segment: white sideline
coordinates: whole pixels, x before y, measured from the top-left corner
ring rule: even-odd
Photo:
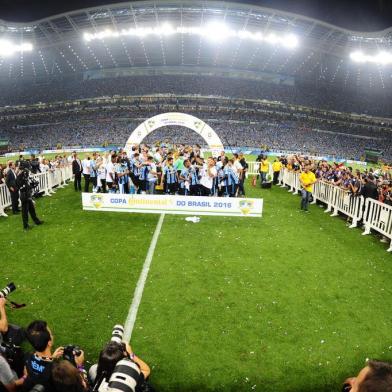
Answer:
[[[124,327],[124,341],[130,341],[132,334],[137,315],[138,310],[142,297],[145,284],[148,274],[156,246],[163,222],[165,215],[166,214],[162,213],[157,224],[155,231],[152,238],[144,264],[135,290],[133,299],[128,314]]]

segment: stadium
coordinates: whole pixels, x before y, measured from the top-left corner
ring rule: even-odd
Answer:
[[[0,240],[1,250],[0,305],[0,391],[264,391],[392,391],[391,289],[392,209],[392,27],[370,32],[351,30],[303,15],[257,5],[231,2],[162,0],[123,2],[76,9],[27,22],[0,21]]]

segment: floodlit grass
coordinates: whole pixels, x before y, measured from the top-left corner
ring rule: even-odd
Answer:
[[[201,217],[200,223],[185,222],[184,216],[166,215],[143,296],[131,344],[137,353],[152,366],[152,384],[160,391],[336,391],[344,377],[357,373],[367,357],[392,360],[392,287],[392,257],[375,236],[361,236],[361,229],[347,229],[344,220],[330,217],[317,206],[311,206],[311,214],[298,212],[299,198],[282,189],[262,190],[248,186],[248,196],[265,198],[263,219],[248,218]],[[24,234],[20,216],[0,219],[1,273],[0,287],[12,279],[19,286],[11,299],[29,303],[25,309],[10,312],[10,322],[25,325],[34,318],[45,318],[53,328],[57,344],[75,343],[85,348],[87,359],[93,363],[104,342],[109,339],[112,326],[125,320],[139,274],[158,219],[157,215],[126,214],[82,211],[80,197],[70,187],[58,191],[54,197],[38,199],[37,210],[46,223]]]

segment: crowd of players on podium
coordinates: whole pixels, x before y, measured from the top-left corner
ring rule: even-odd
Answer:
[[[93,153],[80,160],[75,152],[71,157],[75,179],[75,190],[81,190],[82,175],[84,179],[84,192],[140,193],[153,194],[157,192],[195,196],[226,196],[230,197],[245,196],[245,181],[249,165],[241,152],[226,155],[224,151],[217,157],[204,157],[199,145],[189,146],[185,145],[148,147],[147,145],[133,146],[129,155],[121,149],[117,152],[108,152],[103,154]],[[361,195],[392,205],[392,172],[390,168],[378,169],[355,169],[342,163],[330,163],[324,160],[318,160],[300,155],[281,156],[270,163],[266,155],[261,154],[257,159],[259,163],[258,170],[261,184],[271,182],[276,185],[279,181],[279,173],[283,167],[295,172],[303,172],[305,167],[315,174],[316,180],[327,182],[339,187],[355,196]],[[271,164],[273,176],[269,178]]]
[[[248,166],[243,154],[234,154],[229,158],[223,151],[218,158],[204,157],[199,145],[189,146],[181,145],[170,148],[164,145],[151,148],[147,145],[133,146],[129,155],[122,149],[117,152],[108,152],[102,155],[95,153],[87,155],[82,161],[75,152],[72,157],[72,165],[75,178],[75,190],[81,190],[82,175],[84,179],[84,192],[89,192],[91,183],[93,192],[154,194],[159,191],[169,194],[175,194],[195,196],[223,196],[234,197],[245,194],[244,183],[246,172]]]

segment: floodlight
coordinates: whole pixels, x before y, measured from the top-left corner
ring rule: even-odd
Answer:
[[[366,57],[363,52],[359,51],[354,52],[350,53],[350,57],[353,61],[358,62],[364,62],[366,61]]]
[[[158,36],[162,35],[167,36],[177,34],[195,35],[207,38],[213,42],[221,42],[230,38],[235,38],[245,40],[250,40],[270,43],[273,45],[279,45],[293,50],[298,44],[298,38],[293,34],[282,35],[272,32],[265,36],[261,31],[235,30],[231,28],[221,21],[213,21],[203,26],[173,26],[167,23],[153,27],[141,27],[117,30],[115,31],[108,29],[92,33],[85,32],[83,36],[86,41],[103,39],[109,37],[134,36],[142,38],[152,35]]]
[[[363,63],[374,63],[384,65],[391,64],[392,62],[392,53],[382,51],[377,54],[371,55],[367,55],[360,51],[356,51],[351,53],[350,52],[350,57],[354,62]]]
[[[208,24],[204,30],[204,34],[207,38],[211,40],[211,41],[220,42],[226,39],[230,36],[230,29],[224,24],[219,22],[216,22]]]
[[[32,44],[28,43],[23,43],[19,45],[11,42],[10,41],[1,39],[0,42],[0,56],[2,56],[7,57],[12,55],[17,52],[23,52],[32,51],[33,47]]]
[[[279,38],[273,33],[268,34],[265,38],[264,38],[266,42],[273,44],[275,44],[279,42]]]
[[[283,46],[284,46],[291,49],[292,48],[296,48],[298,45],[298,38],[293,34],[288,34],[287,36],[282,38],[282,42]]]
[[[161,34],[166,36],[174,34],[176,32],[170,24],[166,23],[159,28]]]
[[[392,53],[389,53],[384,51],[382,52],[381,52],[373,58],[375,59],[377,63],[383,64],[387,64],[392,63]]]

